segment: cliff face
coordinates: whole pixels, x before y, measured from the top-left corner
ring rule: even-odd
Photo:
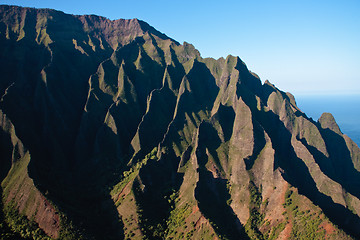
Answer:
[[[342,133],[331,114],[325,112],[316,123],[299,109],[292,95],[281,91],[267,81],[263,85],[256,74],[252,73],[238,57],[229,56],[225,59],[202,58],[197,50],[189,43],[181,45],[140,20],[111,20],[96,16],[74,16],[47,9],[41,10],[0,5],[0,142],[2,193],[1,235],[27,238],[43,237],[77,239],[161,238],[282,239],[308,237],[312,239],[349,239],[360,236],[360,150],[352,140]]]

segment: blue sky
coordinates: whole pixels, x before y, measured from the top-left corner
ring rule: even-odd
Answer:
[[[263,81],[267,79],[281,89],[298,95],[315,94],[360,94],[360,0],[326,1],[321,0],[315,1],[305,0],[301,1],[265,0],[242,1],[182,0],[184,1],[155,0],[119,1],[107,0],[98,1],[68,0],[2,0],[0,3],[41,8],[51,8],[74,14],[94,14],[104,16],[111,19],[126,18],[137,18],[145,21],[170,37],[181,43],[185,41],[193,44],[200,52],[203,57],[225,57],[230,54],[240,57],[247,65],[249,69],[257,73]]]

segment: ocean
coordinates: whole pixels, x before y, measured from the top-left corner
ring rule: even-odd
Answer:
[[[313,118],[316,122],[323,112],[330,112],[334,117],[342,132],[347,135],[360,147],[360,95],[319,95],[317,96],[295,96],[296,101],[297,105],[307,116]]]

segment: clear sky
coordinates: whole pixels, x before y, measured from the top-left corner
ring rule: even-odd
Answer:
[[[97,1],[87,0],[0,0],[0,4],[8,4],[40,8],[51,8],[74,14],[94,14],[104,16],[111,19],[126,18],[137,18],[147,22],[158,30],[181,43],[185,41],[193,44],[200,52],[203,57],[225,57],[230,54],[240,57],[247,65],[249,69],[257,73],[263,81],[267,79],[281,89],[298,95],[315,94],[360,94],[360,0],[320,0],[314,1],[306,0],[300,1],[278,0],[221,0],[185,0],[181,1],[161,0],[125,0],[105,0]]]

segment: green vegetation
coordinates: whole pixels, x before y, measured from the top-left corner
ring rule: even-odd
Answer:
[[[289,189],[287,189],[287,191],[285,193],[285,203],[283,205],[284,207],[292,205],[292,199],[291,197],[293,193],[293,191]]]
[[[186,204],[182,207],[175,208],[173,211],[172,210],[170,216],[166,223],[167,225],[167,235],[176,237],[177,232],[183,231],[185,229],[181,229],[179,228],[187,226],[185,223],[186,218],[191,214],[191,209],[189,205],[187,204]],[[194,226],[195,223],[190,227],[193,229],[194,229],[195,225]]]
[[[158,192],[157,194],[148,193],[144,193],[143,190],[144,186],[139,177],[135,179],[133,186],[133,192],[136,200],[137,208],[137,212],[139,220],[139,224],[142,232],[146,238],[153,239],[163,239],[167,228],[166,223],[166,219],[162,218],[163,215],[171,211],[172,208],[174,208],[174,201],[176,196],[170,188],[167,192],[163,193]],[[142,167],[145,167],[149,159],[156,161],[157,159],[156,155],[157,151],[157,148],[154,148],[151,153],[147,154],[144,159],[138,163],[137,176]]]
[[[276,240],[281,232],[285,229],[286,225],[286,224],[287,223],[284,222],[280,223],[271,229],[270,236],[268,233],[265,237],[265,239],[272,240]]]
[[[293,189],[288,189],[285,194],[285,202],[283,205],[286,211],[285,214],[288,216],[287,219],[292,222],[291,239],[295,239],[306,240],[315,239],[319,240],[321,239],[325,239],[325,230],[320,226],[324,220],[325,216],[320,212],[314,212],[314,210],[299,210],[299,195],[292,190]]]
[[[4,221],[0,223],[0,235],[1,239],[16,239],[20,237],[24,239],[45,240],[50,240],[51,238],[46,235],[39,227],[37,223],[33,220],[29,220],[26,216],[18,212],[17,208],[14,203],[8,203],[4,208]]]
[[[301,212],[294,210],[293,209],[294,218],[293,227],[291,233],[291,238],[296,239],[304,240],[313,239],[320,240],[325,239],[325,230],[321,228],[320,229],[320,225],[323,221],[321,215],[314,213],[308,213],[301,211]]]
[[[12,166],[8,174],[1,184],[3,192],[2,193],[2,202],[4,202],[4,206],[2,208],[0,223],[0,239],[50,239],[38,225],[35,221],[36,210],[32,212],[33,216],[30,220],[24,213],[30,208],[33,208],[33,204],[36,204],[35,199],[35,195],[37,190],[33,184],[33,182],[28,175],[27,168],[30,161],[30,156],[27,152],[24,157],[16,161]],[[16,203],[16,198],[13,197],[11,201],[6,203],[5,202],[9,195],[15,196],[21,194],[27,196],[22,199],[24,206],[21,213],[18,211],[18,207]]]
[[[77,227],[76,227],[73,223],[65,214],[61,214],[60,219],[60,227],[59,238],[57,239],[68,240],[74,240],[72,239],[82,240],[87,239],[83,236],[85,235],[83,231],[82,231]]]
[[[137,163],[132,165],[129,170],[125,171],[124,171],[118,184],[116,184],[113,188],[110,193],[111,196],[114,196],[122,191],[126,185],[133,181],[135,177],[139,174],[139,170],[145,165],[147,164],[148,160],[156,160],[157,148],[154,148],[150,153],[145,156],[142,160],[137,162]],[[114,204],[117,206],[121,204],[121,199],[120,199]]]
[[[245,230],[248,236],[252,239],[265,239],[259,228],[264,222],[264,214],[260,214],[260,209],[262,202],[262,197],[260,191],[252,181],[250,181],[249,186],[250,200],[249,211],[250,215],[248,220],[245,226]]]
[[[3,192],[4,196],[6,196],[15,188],[19,188],[18,186],[22,185],[25,182],[30,180],[28,176],[27,169],[28,166],[30,161],[30,155],[27,153],[24,158],[19,160],[13,164],[8,174],[4,180],[2,181],[1,186],[3,188]]]

